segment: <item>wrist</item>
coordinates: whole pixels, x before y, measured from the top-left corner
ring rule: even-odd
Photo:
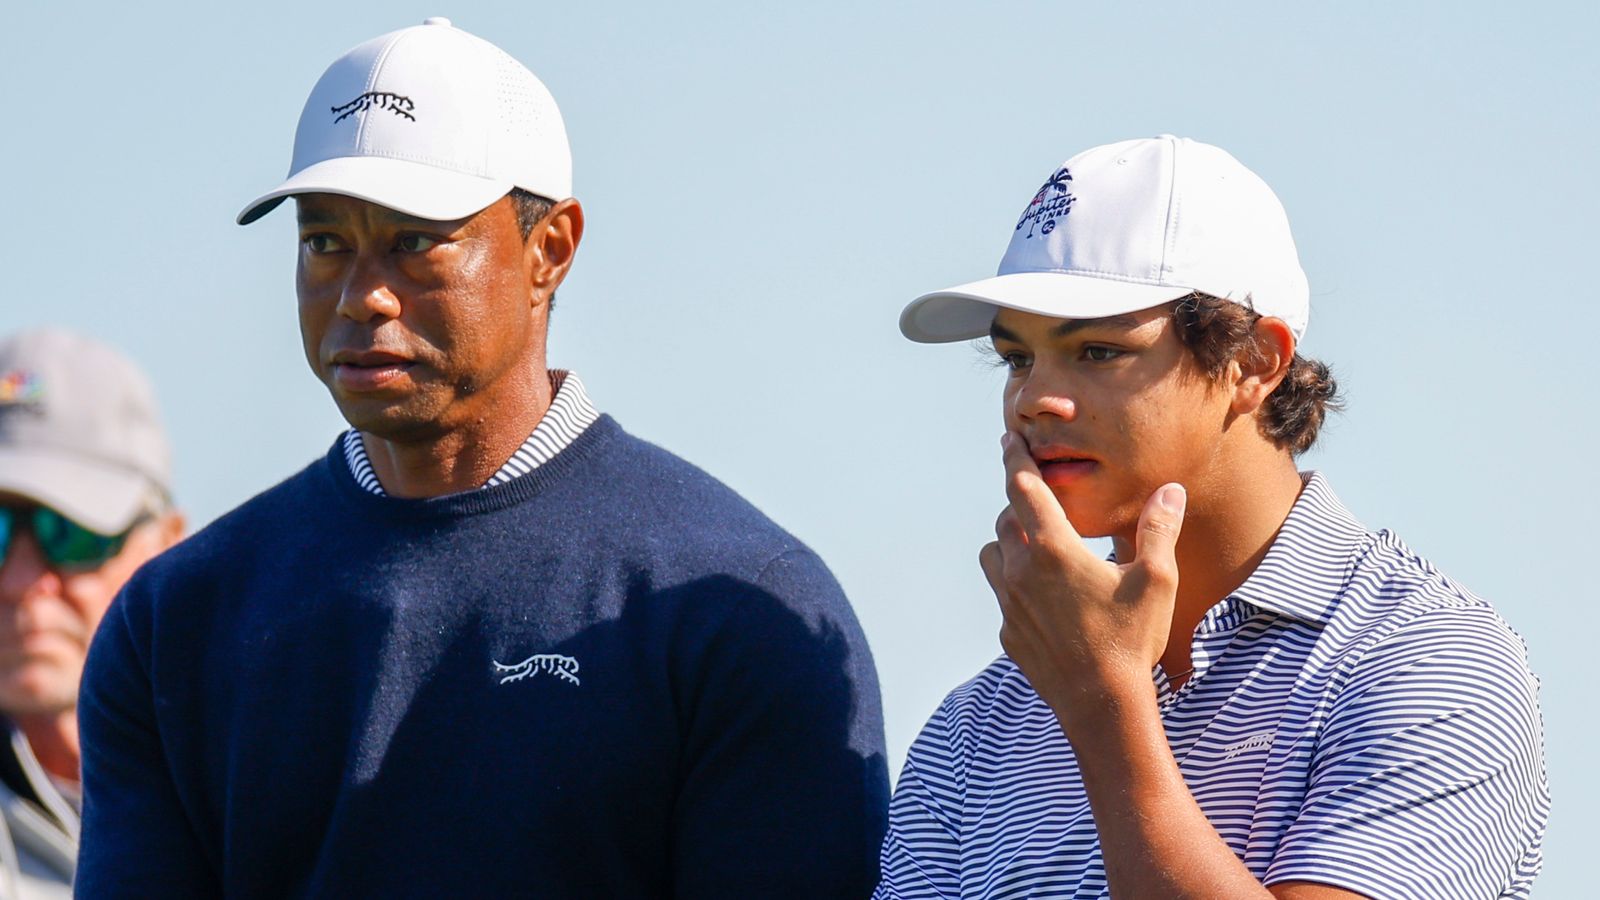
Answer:
[[[1074,738],[1081,734],[1104,734],[1126,721],[1150,714],[1160,717],[1154,681],[1148,672],[1134,674],[1114,672],[1105,672],[1093,677],[1077,681],[1066,690],[1055,692],[1055,696],[1044,698],[1074,745],[1078,743]]]

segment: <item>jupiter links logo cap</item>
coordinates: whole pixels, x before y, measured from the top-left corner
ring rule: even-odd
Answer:
[[[1003,307],[1059,318],[1101,318],[1154,307],[1198,291],[1247,306],[1260,315],[1282,318],[1300,340],[1309,318],[1309,292],[1282,205],[1265,182],[1222,149],[1192,140],[1167,135],[1094,147],[1058,166],[1028,203],[1016,223],[996,276],[924,295],[907,306],[900,319],[901,330],[910,340],[933,343],[986,337],[997,309]]]
[[[423,25],[402,29],[362,43],[333,62],[313,88],[299,119],[288,179],[248,204],[236,220],[245,225],[268,213],[289,196],[308,193],[332,193],[355,197],[429,220],[454,220],[482,210],[516,187],[555,201],[571,197],[571,156],[563,121],[550,91],[525,67],[491,43],[452,26],[447,18],[429,18]]]

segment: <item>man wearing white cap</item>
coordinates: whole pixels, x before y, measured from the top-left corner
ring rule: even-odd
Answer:
[[[102,343],[62,330],[44,329],[14,334],[0,341],[0,716],[6,743],[0,750],[0,898],[70,897],[80,823],[80,758],[76,698],[90,639],[117,591],[139,566],[181,538],[184,518],[170,506],[170,456],[148,381],[130,361]]]
[[[888,802],[878,692],[870,654],[846,598],[817,556],[708,474],[627,433],[591,404],[575,374],[546,367],[547,315],[584,232],[561,115],[543,84],[502,50],[437,19],[360,44],[331,65],[312,91],[299,123],[289,179],[245,208],[242,224],[295,197],[300,235],[297,293],[306,358],[352,426],[319,461],[216,522],[128,584],[98,634],[83,689],[85,813],[78,891],[88,897],[849,897],[871,892]]]
[[[1217,147],[1168,136],[1092,148],[1056,169],[1022,212],[997,277],[920,297],[904,310],[900,328],[913,341],[988,339],[1005,367],[1003,455],[1008,503],[979,559],[1001,606],[1004,656],[947,697],[913,745],[894,795],[878,898],[1213,897],[1525,897],[1537,872],[1549,801],[1536,690],[1523,643],[1487,604],[1416,556],[1390,532],[1367,530],[1343,507],[1322,475],[1297,471],[1295,457],[1311,446],[1336,390],[1326,367],[1296,352],[1309,320],[1308,289],[1281,204],[1262,180]],[[1081,537],[1111,536],[1116,559],[1098,559]]]

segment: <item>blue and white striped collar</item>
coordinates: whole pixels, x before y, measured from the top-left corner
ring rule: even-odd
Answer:
[[[1263,560],[1229,599],[1295,618],[1326,624],[1331,618],[1336,601],[1344,592],[1363,549],[1371,544],[1372,536],[1340,502],[1319,472],[1305,473],[1305,485]]]
[[[496,486],[528,473],[552,459],[570,444],[600,416],[592,403],[580,378],[568,370],[555,369],[548,371],[554,396],[550,407],[526,440],[482,487]],[[363,489],[380,496],[387,495],[374,471],[359,431],[351,429],[343,433],[342,444],[344,456],[353,477]]]

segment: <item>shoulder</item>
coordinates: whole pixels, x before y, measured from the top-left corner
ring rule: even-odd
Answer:
[[[976,675],[950,692],[935,711],[914,744],[911,755],[925,760],[931,756],[939,758],[943,766],[964,770],[981,747],[989,745],[1007,745],[1042,722],[1053,726],[1053,715],[1014,662],[1001,655]]]
[[[719,479],[673,453],[617,428],[601,472],[595,473],[602,484],[585,490],[597,506],[610,508],[609,520],[621,519],[636,538],[661,553],[685,562],[714,560],[727,572],[753,581],[766,577],[791,577],[802,571],[833,578],[805,545]]]
[[[316,507],[334,504],[326,457],[258,494],[207,525],[141,567],[122,590],[118,604],[138,606],[155,602],[157,598],[186,593],[189,586],[209,582],[270,548],[275,541],[296,540],[298,532],[284,526],[288,523],[305,523],[323,518]]]
[[[1489,661],[1498,669],[1517,668],[1526,672],[1527,648],[1523,640],[1488,602],[1448,576],[1390,532],[1376,532],[1366,552],[1355,561],[1344,592],[1331,617],[1329,627],[1358,639],[1351,642],[1359,647],[1361,669],[1380,667],[1400,657],[1458,646],[1466,655]]]
[[[1330,625],[1360,638],[1347,641],[1341,676],[1331,702],[1323,744],[1349,752],[1388,740],[1406,729],[1439,728],[1460,729],[1458,747],[1471,747],[1475,758],[1537,757],[1541,754],[1542,724],[1538,700],[1539,680],[1532,670],[1526,643],[1490,604],[1447,576],[1389,532],[1379,532],[1367,556],[1356,566],[1347,600]]]

